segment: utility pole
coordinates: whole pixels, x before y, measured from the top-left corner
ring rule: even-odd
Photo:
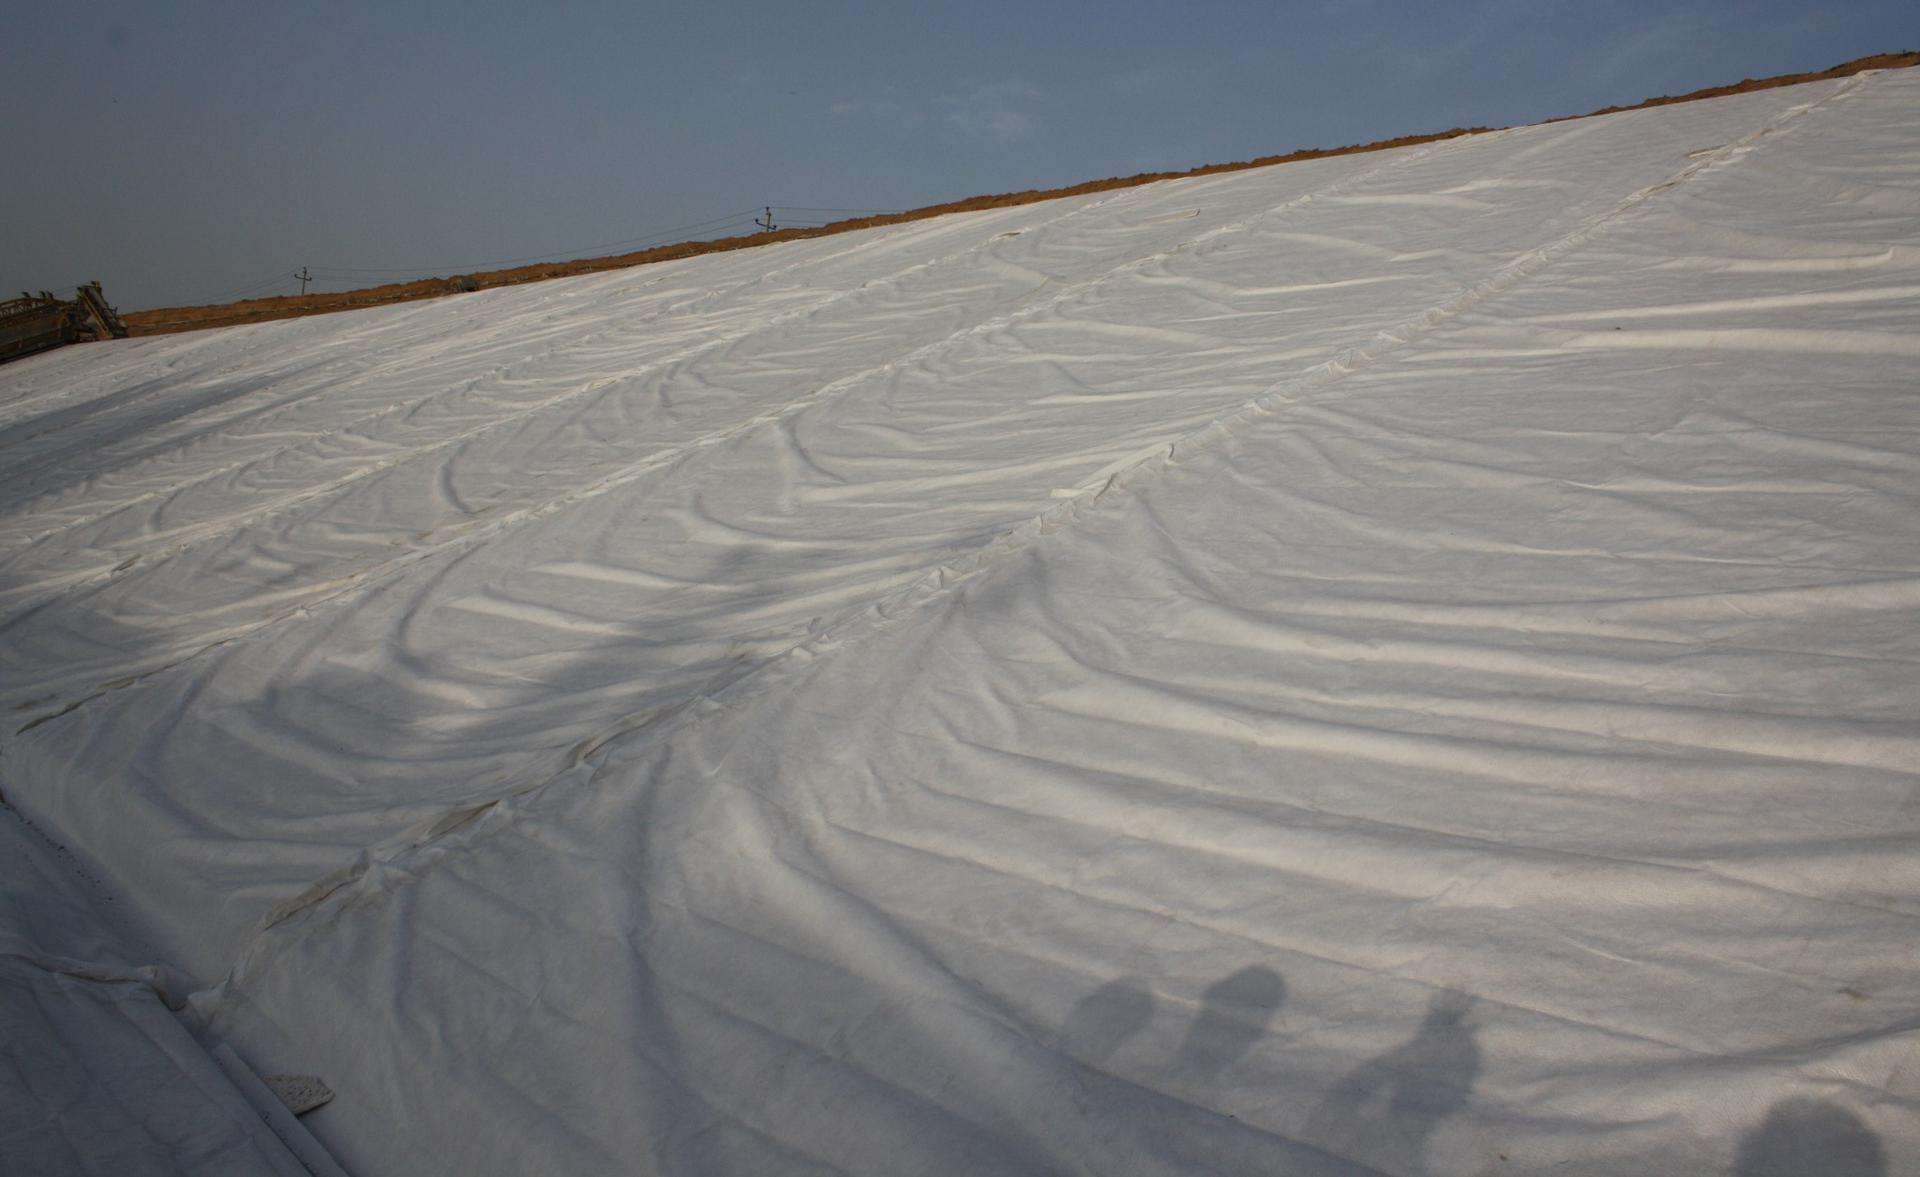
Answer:
[[[307,285],[311,280],[311,276],[308,267],[303,266],[301,270],[291,276],[301,281],[301,289],[300,293],[303,297],[307,291]]]
[[[769,232],[775,231],[776,227],[771,207],[767,206],[765,209],[765,214],[764,218],[756,218],[754,223],[758,226]]]

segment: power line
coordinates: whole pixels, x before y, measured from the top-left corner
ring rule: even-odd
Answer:
[[[225,292],[201,296],[198,301],[205,303],[217,301],[232,301],[246,295],[252,294],[289,279],[285,273],[277,273],[271,277],[239,287],[231,288]]]
[[[893,215],[905,210],[893,209],[846,208],[836,208],[809,206],[776,205],[771,207],[783,211],[806,212],[831,212],[864,213],[879,215]]]
[[[256,282],[240,288],[236,288],[233,293],[248,293],[273,287],[290,280],[291,276],[286,274],[279,274],[271,278]]]
[[[643,235],[529,256],[445,265],[393,267],[307,266],[290,275],[284,272],[221,293],[199,297],[198,302],[235,301],[258,295],[274,285],[291,280],[301,281],[303,295],[308,282],[351,281],[367,275],[422,275],[435,272],[471,272],[489,268],[569,258],[574,255],[633,246],[651,247],[684,234],[699,232],[717,233],[750,224],[761,229],[772,229],[775,213],[844,213],[874,215],[894,215],[902,210],[815,206],[770,205],[744,209],[700,221],[651,231]],[[809,229],[835,223],[813,217],[783,218],[784,225]],[[764,212],[764,219],[753,216]]]
[[[759,209],[750,208],[691,224],[655,230],[640,236],[588,245],[523,257],[464,263],[459,265],[427,265],[403,267],[321,267],[328,273],[358,274],[417,273],[436,271],[470,271],[492,266],[501,266],[562,258],[568,255],[652,241],[664,237],[703,229],[714,230],[749,217]]]

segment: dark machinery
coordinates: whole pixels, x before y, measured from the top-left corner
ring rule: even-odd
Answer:
[[[76,288],[76,298],[63,300],[44,290],[37,296],[23,292],[21,298],[0,301],[0,362],[72,343],[127,337],[128,331],[114,307],[106,303],[98,280]]]

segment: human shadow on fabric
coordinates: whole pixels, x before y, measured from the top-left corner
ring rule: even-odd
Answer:
[[[1735,1177],[1883,1177],[1887,1171],[1885,1155],[1878,1137],[1857,1115],[1832,1102],[1797,1096],[1774,1103],[1761,1123],[1745,1133],[1739,1144],[1734,1169]]]
[[[1128,1040],[1148,1025],[1152,1018],[1154,1001],[1144,981],[1130,977],[1122,977],[1102,986],[1080,1000],[1075,1006],[1062,1030],[1063,1044],[1077,1057],[1094,1064],[1106,1061]]]
[[[1450,989],[1434,994],[1422,1024],[1412,1039],[1352,1071],[1335,1086],[1310,1116],[1306,1138],[1319,1146],[1387,1172],[1411,1174],[1426,1173],[1428,1141],[1443,1121],[1466,1107],[1483,1062],[1469,1019],[1474,998]]]
[[[1206,1078],[1215,1076],[1246,1054],[1268,1031],[1269,1024],[1286,999],[1286,985],[1279,973],[1263,966],[1248,966],[1211,985],[1203,994],[1201,1010],[1192,1023],[1178,1055],[1176,1066],[1185,1074]]]

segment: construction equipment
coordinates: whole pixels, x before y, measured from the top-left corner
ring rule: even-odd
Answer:
[[[75,299],[63,300],[44,290],[37,296],[24,292],[19,299],[0,301],[0,362],[72,343],[127,337],[128,332],[116,309],[105,301],[100,282],[96,281],[77,287]]]

